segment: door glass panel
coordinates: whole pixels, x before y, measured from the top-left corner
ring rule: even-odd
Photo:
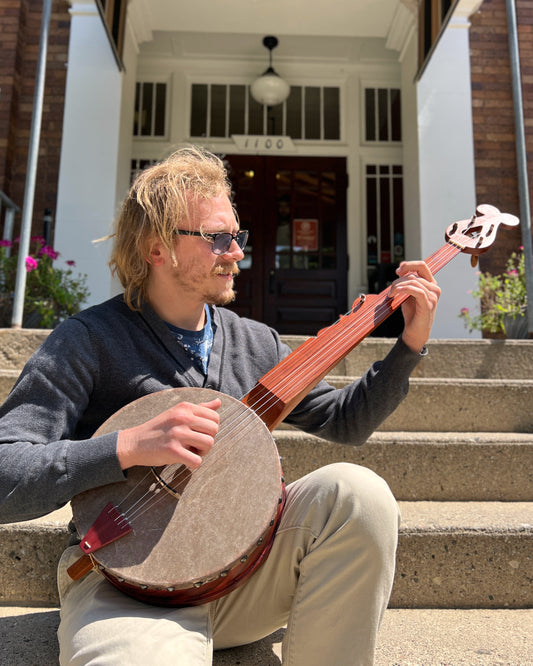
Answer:
[[[253,169],[236,169],[231,172],[231,177],[233,188],[237,193],[238,203],[238,207],[237,214],[240,228],[245,229],[249,231],[248,241],[244,251],[244,257],[239,263],[239,270],[248,270],[252,268],[253,247],[254,239],[254,221],[255,217],[250,207],[255,197],[256,175]]]
[[[277,221],[275,252],[275,268],[280,269],[312,270],[327,269],[335,269],[337,265],[336,256],[337,237],[336,177],[334,172],[299,171],[277,171],[276,178]]]
[[[276,172],[277,206],[277,217],[276,240],[275,250],[276,248],[275,262],[276,268],[281,268],[285,269],[291,267],[292,226],[293,213],[291,191],[291,176],[290,172]]]
[[[321,254],[321,263],[320,267],[324,269],[335,269],[337,265],[336,258],[337,254],[336,250],[337,244],[337,227],[336,188],[337,190],[336,175],[334,172],[321,172],[321,191],[320,204],[321,208],[320,213],[322,221],[322,234],[320,250]]]

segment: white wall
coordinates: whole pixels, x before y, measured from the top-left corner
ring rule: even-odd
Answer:
[[[117,195],[118,150],[120,133],[122,78],[94,3],[90,2],[74,2],[72,7],[65,105],[55,233],[55,244],[64,259],[75,260],[77,271],[88,274],[88,284],[91,294],[89,305],[110,297],[111,292],[110,274],[107,266],[109,243],[93,243],[110,232],[115,211]]]
[[[454,221],[468,219],[475,213],[475,193],[473,135],[471,105],[468,22],[460,18],[453,20],[442,37],[418,85],[417,93],[420,197],[420,254],[424,259],[444,244],[444,230]],[[458,316],[461,307],[476,307],[469,292],[476,285],[476,274],[467,255],[461,254],[438,273],[437,278],[442,290],[442,294],[432,334],[436,338],[454,338],[471,337]]]
[[[406,259],[418,259],[422,257],[420,229],[420,185],[418,131],[417,87],[415,80],[418,57],[418,35],[414,30],[402,56],[402,123],[403,157],[404,206],[405,226]]]

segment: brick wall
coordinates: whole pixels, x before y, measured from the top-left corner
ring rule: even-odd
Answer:
[[[42,0],[0,0],[0,188],[18,205],[22,208],[24,193],[39,46],[42,14]],[[43,230],[42,221],[44,209],[49,208],[55,213],[60,154],[69,30],[68,3],[64,0],[53,0],[47,58],[45,88],[32,229],[34,234],[41,234]],[[20,214],[16,219],[17,227],[20,223]]]
[[[506,0],[484,0],[478,13],[472,17],[470,34],[473,118],[474,127],[476,194],[478,203],[490,203],[497,206],[501,211],[519,215],[519,198],[515,138],[514,114],[506,7]],[[516,0],[518,31],[527,149],[529,154],[533,149],[533,3],[529,0]],[[491,250],[480,258],[480,269],[496,274],[503,270],[509,254],[522,244],[521,231],[502,230]],[[533,169],[529,160],[529,183],[533,185]]]

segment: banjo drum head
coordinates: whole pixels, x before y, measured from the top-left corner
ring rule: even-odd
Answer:
[[[167,490],[158,480],[152,468],[136,467],[128,470],[126,481],[83,492],[72,500],[73,518],[81,538],[110,500],[127,519],[133,531],[96,551],[94,557],[100,567],[113,576],[132,584],[155,589],[181,589],[199,585],[226,574],[253,550],[272,524],[281,501],[283,484],[279,455],[270,431],[256,413],[238,400],[209,389],[180,388],[160,391],[143,397],[127,405],[112,416],[96,431],[95,436],[139,425],[182,401],[198,403],[206,402],[218,397],[222,400],[220,426],[214,445],[198,469],[192,471],[181,465],[156,469],[167,482],[175,487],[179,496]]]

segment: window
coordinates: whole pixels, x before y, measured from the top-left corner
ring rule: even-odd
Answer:
[[[421,0],[419,3],[418,16],[419,38],[419,71],[416,77],[420,77],[426,64],[429,59],[430,55],[452,15],[455,8],[459,0]]]
[[[250,94],[249,86],[242,85],[208,84],[191,84],[190,137],[213,137],[228,138],[234,135],[280,135],[298,139],[325,141],[340,141],[340,91],[339,87],[323,86],[292,86],[287,100],[282,104],[271,107],[264,106],[256,102]]]
[[[166,112],[167,84],[156,82],[137,82],[136,87],[134,121],[133,133],[135,137],[164,137],[166,134]]]
[[[366,187],[367,260],[369,283],[375,286],[371,291],[380,291],[386,286],[384,282],[389,270],[404,259],[403,181],[403,169],[401,165],[379,164],[367,164],[365,173]]]
[[[401,131],[401,91],[396,88],[365,88],[364,95],[364,119],[365,123],[364,138],[366,142],[401,142],[402,138]]]
[[[126,20],[127,0],[97,0],[96,4],[104,25],[117,62],[122,70],[123,65],[121,60],[122,56],[124,37],[124,32]]]
[[[130,165],[130,185],[132,185],[136,177],[141,171],[150,166],[156,163],[156,160],[142,159],[132,159]]]

